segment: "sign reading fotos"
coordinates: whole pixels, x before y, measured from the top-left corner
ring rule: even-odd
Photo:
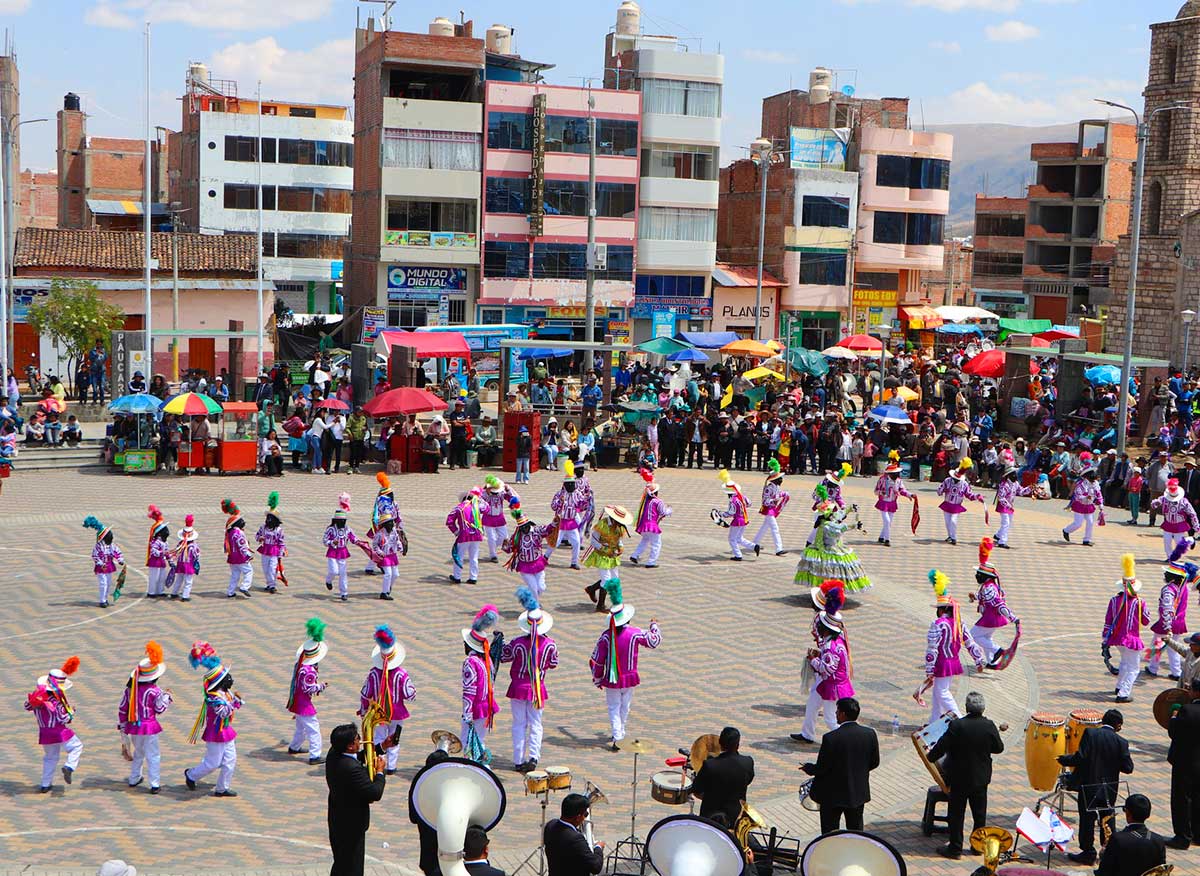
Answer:
[[[388,246],[403,246],[433,248],[477,248],[478,244],[476,233],[440,232],[405,230],[390,230],[385,233],[384,243]]]

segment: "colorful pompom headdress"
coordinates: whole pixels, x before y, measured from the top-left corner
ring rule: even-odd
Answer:
[[[489,728],[493,726],[495,697],[493,686],[493,662],[499,660],[500,655],[491,655],[492,636],[488,633],[497,623],[499,616],[497,607],[489,604],[483,606],[475,616],[470,627],[462,629],[462,637],[470,649],[482,655],[486,679],[488,711],[487,724]]]
[[[826,479],[840,486],[853,471],[851,464],[843,461],[837,470],[827,473]]]
[[[952,641],[956,647],[961,647],[963,633],[958,602],[949,594],[949,578],[941,571],[933,569],[928,572],[928,578],[933,588],[935,596],[934,606],[939,609],[951,608],[951,635]]]
[[[1142,584],[1136,577],[1135,560],[1135,556],[1131,553],[1122,554],[1121,560],[1122,566],[1122,579],[1120,584],[1129,595],[1137,595],[1140,591]]]
[[[979,564],[976,569],[976,573],[998,580],[999,576],[998,571],[990,563],[990,557],[994,548],[994,541],[989,537],[984,537],[979,544],[978,552]]]
[[[816,511],[819,516],[829,516],[835,513],[838,509],[837,503],[830,499],[828,489],[824,483],[819,483],[813,491],[817,498]]]
[[[186,541],[195,540],[196,536],[196,532],[194,528],[194,514],[186,514],[184,521],[184,527],[178,532],[178,538],[182,541]]]
[[[52,669],[45,675],[37,679],[37,686],[57,693],[70,689],[74,683],[68,678],[78,670],[81,659],[77,656],[71,656],[66,659],[60,668]]]
[[[542,656],[546,647],[542,643],[542,638],[548,634],[553,625],[553,617],[546,611],[541,608],[535,594],[527,586],[520,586],[514,594],[524,609],[518,620],[519,628],[530,637],[531,645],[525,657],[528,674],[532,681],[533,699],[536,708],[544,708],[544,686],[542,680]]]
[[[378,495],[381,496],[393,493],[391,488],[390,479],[386,472],[381,471],[376,474],[376,479],[379,485]]]
[[[818,587],[811,588],[810,595],[815,607],[838,620],[841,620],[840,609],[845,605],[845,583],[839,579],[827,579]]]
[[[515,495],[509,502],[509,510],[516,527],[520,528],[525,526],[532,525],[533,520],[524,514],[520,501]]]
[[[278,491],[271,491],[267,498],[267,506],[266,515],[273,518],[282,524],[282,517],[279,509],[280,497]]]
[[[162,511],[156,506],[152,504],[148,506],[147,516],[152,522],[150,530],[150,539],[153,539],[156,533],[160,531],[166,532],[169,528],[165,521],[165,517]]]
[[[782,481],[784,475],[781,469],[781,466],[777,458],[772,457],[767,461],[768,473],[766,480],[769,483]]]
[[[900,473],[901,469],[899,462],[900,456],[897,450],[893,449],[888,454],[888,462],[884,470],[884,474],[896,474]]]
[[[503,481],[494,474],[488,474],[484,479],[484,487],[488,492],[497,493],[502,491],[504,487]]]
[[[324,633],[327,625],[319,617],[312,617],[305,623],[306,639],[296,651],[296,661],[305,665],[312,665],[320,662],[327,655],[328,647],[324,640]]]
[[[659,486],[654,480],[653,472],[644,468],[639,468],[638,473],[645,483],[645,493],[652,496],[659,492]]]
[[[406,651],[403,645],[399,642],[389,625],[378,625],[373,636],[375,644],[371,654],[371,658],[373,667],[383,669],[386,661],[387,668],[391,669],[402,664],[406,656]]]
[[[718,478],[721,482],[726,492],[738,494],[741,494],[740,485],[735,482],[727,469],[722,468],[718,472]]]
[[[106,526],[98,519],[94,515],[89,515],[83,520],[82,527],[96,530],[96,541],[99,542],[111,531],[111,527]]]
[[[128,723],[140,724],[141,718],[141,697],[137,691],[137,685],[143,683],[151,683],[161,677],[165,671],[165,665],[162,648],[157,642],[149,641],[145,647],[146,656],[139,661],[132,670],[130,676],[131,680],[126,714],[125,719]]]
[[[623,602],[623,589],[620,579],[614,578],[603,583],[603,587],[608,596],[610,604],[610,621],[616,626],[626,625],[633,617],[635,613],[635,606]]]
[[[338,507],[333,516],[333,520],[347,520],[350,509],[350,502],[351,498],[350,494],[346,492],[341,492],[338,497]]]
[[[568,459],[563,461],[563,483],[575,483],[576,479],[575,465],[572,460]]]
[[[206,641],[196,641],[189,653],[189,663],[194,669],[203,668],[203,688],[206,694],[215,694],[229,675],[229,670],[223,666],[213,647]],[[201,702],[197,718],[188,737],[190,743],[194,744],[200,737],[205,723],[207,698]],[[232,715],[217,720],[222,728],[232,722]]]
[[[957,468],[950,471],[950,476],[960,479],[964,478],[967,474],[974,466],[973,462],[970,457],[964,456],[959,462]]]
[[[240,511],[235,502],[230,499],[223,499],[220,504],[220,508],[227,516],[224,528],[228,531],[234,524],[243,519]]]

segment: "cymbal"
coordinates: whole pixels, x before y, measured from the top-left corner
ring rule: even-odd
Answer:
[[[630,743],[623,746],[624,750],[636,754],[647,754],[651,751],[648,746],[637,739],[635,739]]]

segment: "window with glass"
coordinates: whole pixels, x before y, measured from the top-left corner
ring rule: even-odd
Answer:
[[[881,186],[915,189],[929,189],[948,190],[950,182],[950,162],[946,160],[929,158],[889,155],[879,155],[877,159],[876,172],[876,183]]]
[[[385,129],[383,147],[383,166],[388,167],[445,170],[479,171],[481,165],[480,135],[476,133],[409,129]]]
[[[530,213],[530,200],[531,180],[527,177],[487,177],[485,185],[485,208],[488,213],[499,214],[517,214],[526,215]]]
[[[298,186],[278,186],[278,209],[282,211],[320,213],[332,213],[351,214],[351,192],[346,189],[338,189],[326,187]]]
[[[491,149],[530,150],[532,146],[532,114],[511,112],[495,111],[488,114],[487,147]]]
[[[945,216],[938,214],[883,212],[875,212],[874,243],[917,245],[926,246],[941,246],[943,242]]]
[[[397,303],[388,306],[388,326],[404,329],[410,329],[422,327],[428,324],[428,307],[426,302],[421,301]],[[436,311],[436,302],[430,302],[433,306]]]
[[[342,259],[344,246],[348,238],[343,235],[329,235],[310,233],[287,233],[279,232],[277,236],[277,256],[282,257],[327,259],[332,260]]]
[[[481,325],[499,325],[504,323],[504,312],[503,308],[480,308],[479,320]]]
[[[899,277],[897,272],[857,272],[855,276],[855,286],[861,288],[888,291],[899,291]]]
[[[978,277],[1018,277],[1022,275],[1024,257],[1022,253],[1011,253],[976,250],[974,257],[973,268],[974,275]]]
[[[713,83],[678,80],[652,79],[641,79],[640,83],[643,99],[643,112],[648,113],[716,118],[721,115],[721,85]]]
[[[530,248],[528,242],[518,241],[486,241],[484,247],[484,276],[495,278],[527,278],[529,274],[529,258]]]
[[[844,286],[846,281],[847,255],[839,253],[800,252],[798,284],[805,285]]]
[[[654,297],[690,297],[701,298],[705,297],[706,276],[689,275],[660,275],[639,273],[635,282],[635,295]]]
[[[535,243],[533,253],[533,277],[539,279],[584,279],[586,275],[586,244],[550,243]]]
[[[905,214],[894,212],[875,212],[874,217],[874,225],[873,242],[881,244],[901,244],[905,243],[906,223]]]
[[[256,210],[258,206],[256,202],[256,186],[249,184],[233,184],[227,183],[223,185],[224,193],[224,208],[229,209],[241,209]],[[275,186],[263,186],[263,210],[276,210],[276,197]]]
[[[802,226],[849,228],[849,198],[809,195],[804,195],[802,202]]]
[[[258,161],[256,149],[258,138],[226,135],[225,139],[225,161],[254,162]],[[276,138],[263,138],[263,163],[272,163],[276,162]]]
[[[467,200],[424,201],[401,199],[389,199],[387,206],[387,226],[389,230],[410,230],[444,232],[474,233],[476,229],[476,202]]]
[[[976,217],[976,225],[975,232],[976,236],[1025,237],[1025,216],[1019,216],[1012,217],[992,215],[981,215]]]
[[[685,179],[712,181],[718,180],[718,147],[700,146],[681,144],[652,143],[643,145],[641,152],[641,173],[642,177]]]
[[[289,107],[289,117],[310,118],[316,118],[316,110],[312,107]]]
[[[550,152],[561,152],[587,154],[589,150],[588,119],[584,117],[548,115],[546,119],[545,151]],[[609,155],[636,156],[638,140],[638,121],[597,118],[596,122],[597,136],[596,154]]]
[[[607,269],[596,273],[598,279],[629,281],[633,281],[634,261],[634,247],[630,245],[619,245],[609,244],[607,248]]]
[[[638,227],[640,239],[710,242],[715,241],[716,210],[692,208],[645,207],[640,211]]]
[[[313,140],[280,138],[278,142],[278,163],[295,165],[353,167],[353,144],[335,141]]]

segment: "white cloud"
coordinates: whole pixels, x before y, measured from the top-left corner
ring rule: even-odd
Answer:
[[[274,37],[266,37],[252,42],[231,44],[212,55],[210,67],[219,78],[239,80],[241,95],[252,95],[256,79],[263,81],[264,99],[318,101],[349,105],[352,101],[353,83],[352,79],[354,43],[352,38],[328,41],[306,50],[290,49],[280,46]]]
[[[960,54],[962,50],[960,43],[956,41],[933,41],[929,43],[929,48],[949,54]]]
[[[908,0],[908,5],[916,7],[930,7],[945,12],[957,12],[967,10],[974,10],[998,12],[1013,12],[1020,5],[1020,0]]]
[[[988,40],[995,42],[1018,42],[1032,39],[1040,35],[1039,29],[1033,26],[1017,20],[1009,20],[997,25],[990,25],[985,28],[985,34]]]
[[[202,28],[225,30],[241,30],[285,27],[294,23],[314,21],[323,17],[331,11],[335,0],[287,0],[283,2],[271,3],[260,0],[98,0],[89,11],[87,19],[90,23],[108,27],[126,27],[125,20],[149,20],[152,24],[176,22]],[[0,12],[5,3],[13,0],[0,0]]]
[[[118,10],[115,6],[103,1],[86,11],[85,22],[95,26],[116,29],[132,29],[138,24],[134,19]]]
[[[1033,126],[1067,123],[1086,118],[1123,117],[1122,111],[1110,110],[1095,103],[1095,98],[1102,97],[1137,106],[1141,84],[1122,80],[1076,78],[1051,81],[1030,92],[1014,92],[996,88],[981,80],[940,98],[926,99],[925,108],[931,123],[952,124],[991,123]]]
[[[1000,81],[1022,84],[1028,84],[1045,80],[1047,78],[1045,73],[1037,72],[1029,72],[1012,71],[1001,74]]]
[[[0,0],[0,14],[9,14],[16,15],[24,12],[29,8],[31,0]]]
[[[754,49],[744,49],[741,53],[742,57],[753,62],[771,64],[795,64],[799,62],[798,56],[792,53],[776,50]]]

